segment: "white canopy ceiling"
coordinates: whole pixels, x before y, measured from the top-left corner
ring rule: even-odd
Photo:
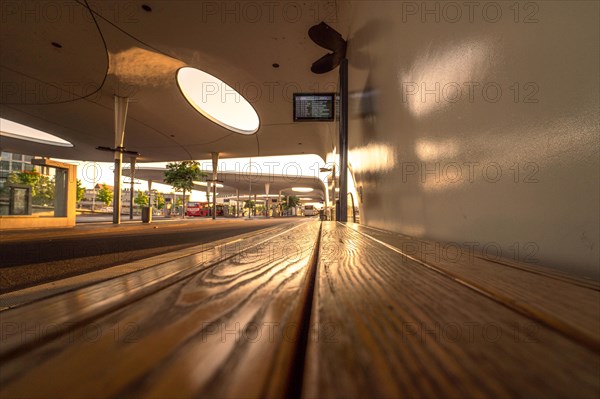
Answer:
[[[0,51],[1,117],[52,134],[73,144],[73,148],[53,146],[2,136],[1,144],[3,151],[81,160],[110,161],[112,153],[95,150],[99,146],[114,147],[114,95],[130,97],[124,147],[141,153],[140,161],[161,161],[210,158],[210,152],[221,152],[221,158],[311,153],[324,157],[335,145],[337,133],[336,123],[311,122],[293,123],[291,95],[295,92],[314,92],[337,91],[337,71],[315,76],[310,70],[311,63],[326,53],[307,37],[309,27],[335,15],[336,4],[329,1],[263,3],[243,2],[167,1],[106,1],[90,3],[95,19],[91,17],[87,4],[83,1],[66,1],[12,2],[4,9],[0,32]],[[255,135],[241,135],[228,130],[208,120],[187,103],[176,83],[176,71],[183,66],[191,66],[216,76],[245,96],[256,110],[260,119],[260,128]],[[235,95],[224,92],[217,95]]]

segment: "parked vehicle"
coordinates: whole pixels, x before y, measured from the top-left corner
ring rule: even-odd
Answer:
[[[303,206],[303,212],[304,216],[314,216],[318,214],[320,212],[312,205],[307,205]]]
[[[208,203],[198,202],[189,202],[187,205],[186,212],[186,216],[208,216],[209,212],[209,210]]]
[[[188,202],[186,210],[186,216],[197,216],[206,217],[211,215],[211,209],[212,207],[210,203],[206,202]],[[217,204],[217,211],[216,216],[224,216],[224,206],[221,204]]]

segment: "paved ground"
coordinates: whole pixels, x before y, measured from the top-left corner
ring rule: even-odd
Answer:
[[[157,220],[151,224],[143,224],[138,221],[131,222],[127,220],[122,225],[112,225],[109,221],[103,222],[81,223],[71,229],[53,229],[18,231],[0,231],[0,294],[31,286],[109,267],[188,247],[270,227],[277,224],[289,222],[297,218],[257,219],[219,219],[215,220],[194,218],[192,219],[169,219]]]

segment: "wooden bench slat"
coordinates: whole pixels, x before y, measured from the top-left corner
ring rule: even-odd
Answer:
[[[199,245],[173,253],[165,254],[134,262],[129,265],[132,269],[143,267],[143,269],[69,292],[64,293],[10,310],[0,312],[0,357],[4,356],[32,343],[39,344],[44,341],[46,336],[55,336],[57,332],[64,330],[63,326],[81,324],[113,309],[117,309],[125,304],[157,291],[190,274],[198,271],[237,253],[286,232],[295,226],[287,224],[258,232],[243,234],[234,239],[229,238]]]
[[[318,222],[307,222],[280,235],[211,266],[200,270],[165,288],[112,311],[108,314],[55,339],[35,346],[3,363],[0,375],[0,397],[105,397],[112,396],[177,397],[283,396],[296,351],[300,321],[307,300],[310,270],[315,261],[316,245],[320,226]],[[99,333],[91,337],[90,331]]]
[[[596,397],[600,394],[600,358],[597,353],[465,286],[410,259],[402,259],[397,252],[339,223],[324,222],[311,323],[314,334],[308,344],[304,376],[303,396],[307,398],[340,397]]]
[[[583,284],[584,282],[547,272],[543,268],[503,259],[499,262],[478,257],[468,251],[455,246],[451,247],[453,251],[462,250],[453,254],[442,248],[445,244],[412,239],[405,236],[357,225],[349,226],[372,238],[390,245],[406,256],[400,255],[401,259],[413,258],[457,279],[486,294],[505,305],[542,322],[581,342],[596,351],[600,351],[600,291],[596,290],[592,284]]]

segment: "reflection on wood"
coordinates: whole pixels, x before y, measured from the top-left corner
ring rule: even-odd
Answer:
[[[134,302],[126,303],[119,309],[84,323],[65,326],[62,334],[51,339],[45,336],[33,347],[2,360],[1,397],[103,397],[114,396],[184,397],[283,396],[287,387],[300,330],[299,321],[305,310],[309,285],[306,280],[312,265],[319,229],[319,222],[307,222],[257,245],[234,253],[209,267],[204,267],[176,282]],[[85,294],[94,295],[94,290],[73,291],[72,305]],[[37,325],[39,330],[49,325]]]
[[[519,262],[509,259],[497,257],[493,254],[483,255],[471,248],[462,248],[456,244],[425,241],[353,224],[351,227],[376,241],[389,245],[398,252],[399,259],[403,261],[412,258],[483,293],[502,304],[539,321],[588,346],[595,351],[600,351],[600,288],[597,281],[578,279],[538,266],[533,263]]]
[[[597,397],[600,392],[600,360],[597,353],[532,319],[528,318],[466,286],[410,259],[401,257],[397,252],[342,224],[324,223],[311,324],[314,333],[307,350],[303,396],[308,398],[337,397]]]
[[[597,398],[600,394],[600,358],[595,344],[598,340],[598,291],[592,282],[581,281],[516,262],[504,265],[474,257],[469,262],[420,257],[419,252],[404,253],[423,244],[419,240],[360,226],[308,220],[192,249],[169,261],[165,255],[154,259],[152,267],[0,313],[2,328],[0,355],[0,397],[290,397],[318,398],[327,397],[558,397]]]

